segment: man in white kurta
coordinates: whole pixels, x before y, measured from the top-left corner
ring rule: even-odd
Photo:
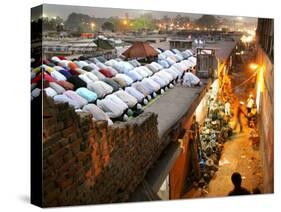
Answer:
[[[191,87],[195,86],[200,85],[200,79],[196,76],[190,72],[186,72],[184,75],[183,80],[183,86]]]
[[[230,105],[229,101],[226,101],[225,106],[225,115],[230,116],[231,116],[231,112]]]
[[[97,100],[97,106],[101,109],[111,118],[116,118],[120,117],[123,113],[124,110],[118,105],[119,104],[115,102],[110,98],[106,98],[102,100]]]
[[[127,104],[129,108],[133,108],[138,102],[138,100],[133,96],[126,92],[122,90],[120,90],[113,93],[113,94],[117,96],[119,98],[125,103]]]
[[[247,112],[250,113],[254,105],[254,102],[253,95],[249,95],[249,98],[247,100]]]

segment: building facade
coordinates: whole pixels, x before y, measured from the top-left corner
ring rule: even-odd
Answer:
[[[258,50],[256,59],[259,69],[256,86],[257,90],[257,104],[259,115],[260,150],[262,158],[263,176],[264,181],[263,186],[264,193],[270,193],[274,192],[274,127],[274,60],[273,62],[274,57],[273,52],[274,48],[273,44],[274,44],[274,19],[258,19],[258,24],[256,33]]]

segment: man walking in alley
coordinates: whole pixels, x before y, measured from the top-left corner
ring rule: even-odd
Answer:
[[[243,110],[242,107],[244,104],[243,102],[240,102],[237,108],[236,118],[236,122],[234,127],[234,131],[236,129],[238,124],[240,125],[240,133],[243,132],[242,116],[242,115],[246,116],[246,115]]]
[[[245,188],[244,188],[241,186],[242,180],[240,173],[236,172],[232,174],[231,179],[234,186],[234,189],[228,194],[229,196],[240,195],[247,195],[251,193]]]
[[[254,105],[254,101],[253,96],[254,95],[250,94],[248,99],[247,100],[247,113],[250,113]]]

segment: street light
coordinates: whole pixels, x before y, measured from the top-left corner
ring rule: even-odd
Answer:
[[[259,67],[259,65],[255,63],[252,63],[249,65],[250,69],[255,70]]]
[[[123,24],[126,26],[128,23],[128,21],[127,20],[123,20]]]
[[[94,30],[95,25],[96,27],[95,23],[91,23],[91,25],[92,33]]]

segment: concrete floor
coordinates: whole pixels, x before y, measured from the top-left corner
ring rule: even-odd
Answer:
[[[166,92],[157,100],[155,102],[144,109],[145,112],[155,112],[158,116],[158,120],[157,118],[158,123],[159,137],[161,138],[165,132],[169,129],[183,117],[188,110],[192,104],[198,97],[202,91],[207,85],[207,83],[199,87],[194,87],[190,88],[181,86],[182,85],[176,85],[174,89],[170,89]]]
[[[234,188],[231,181],[231,176],[233,172],[239,172],[242,176],[242,186],[246,188],[250,191],[257,187],[262,187],[261,164],[259,150],[253,146],[251,141],[249,138],[249,129],[244,126],[244,133],[239,133],[238,129],[230,139],[225,143],[223,153],[220,162],[219,170],[217,171],[215,176],[209,184],[207,197],[212,197],[227,196],[229,192]]]
[[[239,134],[239,129],[236,130],[231,138],[224,144],[224,148],[222,154],[219,164],[219,168],[215,175],[209,184],[207,190],[208,193],[203,193],[199,190],[194,189],[185,194],[182,198],[212,197],[219,197],[228,196],[228,194],[233,188],[231,180],[231,176],[233,172],[239,172],[242,176],[242,186],[246,188],[250,191],[257,187],[262,188],[261,162],[260,159],[259,149],[253,146],[251,141],[249,138],[249,130],[246,124],[246,120],[244,120],[244,132]],[[234,125],[234,121],[230,124]]]

